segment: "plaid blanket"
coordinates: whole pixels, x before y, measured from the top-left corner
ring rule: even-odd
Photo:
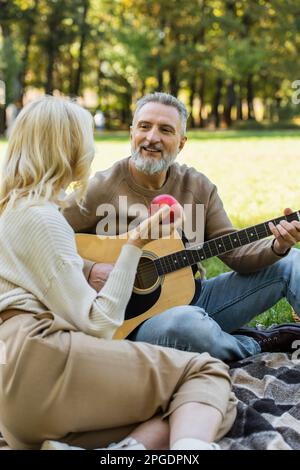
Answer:
[[[237,418],[229,434],[219,442],[222,449],[243,450],[300,449],[300,360],[292,361],[290,355],[283,353],[264,353],[242,360],[231,365],[231,374],[234,386],[234,391],[238,399],[238,411]],[[9,450],[9,448],[0,436],[0,450]]]
[[[264,353],[243,360],[231,365],[231,374],[234,386],[234,391],[238,399],[238,411],[237,418],[229,434],[219,442],[222,449],[239,450],[289,450],[294,449],[300,450],[300,360],[292,360],[290,355],[283,353]]]

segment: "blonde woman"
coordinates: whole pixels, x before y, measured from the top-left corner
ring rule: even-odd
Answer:
[[[0,431],[12,449],[39,449],[45,440],[44,448],[70,448],[66,443],[83,448],[99,448],[124,438],[115,448],[129,448],[214,449],[213,441],[217,440],[229,430],[235,418],[235,402],[226,365],[206,354],[191,353],[140,343],[111,340],[115,330],[122,324],[125,309],[131,293],[142,246],[150,240],[147,236],[150,219],[142,224],[140,235],[130,238],[124,247],[103,289],[98,294],[88,283],[83,274],[83,262],[76,251],[74,233],[59,211],[59,193],[72,182],[76,182],[78,189],[78,201],[82,200],[94,151],[91,115],[77,104],[54,97],[43,97],[25,107],[18,116],[12,129],[2,172],[0,194],[0,337],[6,348],[6,364],[0,366]],[[155,221],[161,220],[162,215],[157,212]]]

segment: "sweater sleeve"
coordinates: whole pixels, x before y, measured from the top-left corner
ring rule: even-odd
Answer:
[[[83,274],[81,265],[75,263],[63,262],[52,279],[44,298],[44,302],[48,309],[59,315],[76,326],[80,330],[95,337],[110,339],[113,335],[118,327],[123,324],[125,310],[133,289],[137,266],[142,252],[140,249],[130,245],[125,245],[122,249],[121,253],[103,289],[98,293],[89,286]]]

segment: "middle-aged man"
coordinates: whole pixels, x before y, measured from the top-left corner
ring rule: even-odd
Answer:
[[[272,306],[285,296],[298,315],[300,314],[300,251],[291,247],[300,240],[300,222],[283,220],[277,225],[271,224],[270,229],[274,236],[273,240],[265,239],[235,249],[220,256],[223,262],[234,271],[206,280],[202,272],[202,288],[199,296],[193,305],[173,307],[147,320],[129,335],[129,340],[142,341],[190,351],[206,352],[225,361],[234,361],[265,351],[293,351],[295,340],[300,340],[300,325],[289,323],[262,330],[242,327],[254,317]],[[196,242],[209,240],[235,231],[224,209],[216,187],[206,176],[192,168],[176,163],[175,159],[186,143],[186,124],[188,115],[185,106],[173,96],[163,93],[153,93],[145,96],[138,101],[131,129],[132,156],[118,162],[107,170],[98,172],[90,181],[86,202],[86,211],[81,211],[76,204],[74,194],[69,197],[70,206],[64,210],[65,217],[76,232],[95,233],[101,229],[105,211],[101,210],[101,205],[109,203],[115,207],[119,233],[126,231],[125,220],[129,223],[133,219],[129,208],[134,204],[142,203],[149,207],[151,200],[159,194],[171,194],[183,205],[191,204],[192,210],[190,216],[197,229]],[[86,262],[86,274],[90,284],[99,292],[111,271],[112,265]],[[292,213],[291,209],[285,209],[285,215]]]

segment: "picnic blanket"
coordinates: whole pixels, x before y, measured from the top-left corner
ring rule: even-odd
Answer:
[[[234,391],[238,399],[238,409],[237,418],[229,434],[219,442],[222,449],[239,450],[283,450],[300,449],[300,359],[291,360],[291,354],[281,353],[262,353],[235,363],[231,365],[231,373]]]
[[[233,387],[238,400],[238,409],[237,418],[229,434],[219,442],[222,449],[227,450],[251,450],[300,449],[300,360],[292,360],[290,355],[283,353],[263,353],[232,364],[230,370],[233,381]],[[9,448],[0,436],[0,450],[8,450]]]

